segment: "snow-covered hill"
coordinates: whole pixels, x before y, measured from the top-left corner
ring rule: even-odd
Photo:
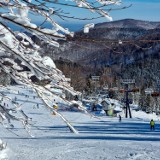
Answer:
[[[123,117],[121,122],[119,122],[117,117],[108,117],[104,115],[98,115],[95,118],[83,112],[83,113],[72,111],[58,110],[80,133],[78,134],[71,133],[66,125],[59,116],[54,114],[45,108],[42,102],[31,89],[21,86],[12,87],[1,90],[4,94],[8,95],[18,102],[27,115],[32,119],[31,124],[32,124],[31,133],[35,136],[31,138],[23,127],[20,122],[14,122],[14,128],[5,128],[0,125],[0,136],[3,142],[7,143],[7,147],[0,152],[1,159],[4,158],[11,160],[36,160],[40,159],[45,160],[50,160],[54,159],[63,160],[73,160],[77,159],[82,160],[121,160],[119,159],[128,160],[159,160],[160,155],[159,151],[160,143],[159,144],[160,138],[160,123],[154,114],[152,117],[156,123],[154,132],[150,130],[149,122],[151,117],[145,117],[136,111],[137,115],[133,114],[133,119],[127,119]],[[0,103],[8,107],[12,107],[13,104],[3,99]]]
[[[120,20],[107,23],[108,22],[102,23],[100,23],[95,26],[97,28],[136,28],[147,29],[145,30],[160,28],[160,22],[145,21],[141,20],[130,19],[126,19],[124,20]]]

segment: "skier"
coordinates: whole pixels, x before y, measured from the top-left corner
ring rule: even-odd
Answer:
[[[151,119],[150,124],[150,129],[153,130],[155,129],[155,121],[154,123],[153,119]]]
[[[58,108],[58,103],[57,103],[53,105],[53,108],[57,110]]]
[[[97,111],[97,108],[95,103],[93,103],[92,106],[91,111]]]
[[[57,103],[53,105],[53,109],[56,111],[58,110],[58,103]],[[54,112],[53,110],[52,115],[56,115],[56,112]]]
[[[119,122],[121,122],[122,118],[121,119],[121,115],[119,115]]]
[[[79,96],[75,95],[74,100],[77,101],[78,101],[78,97]]]

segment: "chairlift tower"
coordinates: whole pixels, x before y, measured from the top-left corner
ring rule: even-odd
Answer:
[[[100,77],[101,76],[92,76],[91,78],[95,85],[94,88],[95,86],[95,92],[94,90],[95,94],[97,90],[97,84],[99,83]]]
[[[155,109],[157,115],[157,109],[159,111],[158,97],[160,96],[160,81],[158,80],[155,87],[155,92],[152,93],[151,96],[154,97],[155,103]]]
[[[129,86],[130,84],[134,84],[135,82],[135,80],[133,79],[124,79],[120,81],[122,82],[121,83],[124,85],[125,99],[125,103],[126,107],[124,108],[126,108],[125,112],[126,110],[125,117],[128,118],[128,111],[129,113],[129,117],[132,118],[131,112],[129,104],[130,104],[130,101],[128,97],[130,91],[131,93],[132,91],[133,90],[129,90]]]
[[[158,80],[156,84],[156,88],[159,93],[160,93],[160,80]]]

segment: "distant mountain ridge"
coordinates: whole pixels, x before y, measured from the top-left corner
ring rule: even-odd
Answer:
[[[160,29],[160,22],[145,21],[139,20],[130,19],[126,19],[124,20],[120,20],[111,22],[107,22],[101,23],[95,25],[95,28],[114,28],[112,27],[117,28],[140,28],[148,30],[149,29]]]
[[[111,65],[112,64],[118,64],[132,62],[145,58],[148,54],[154,53],[158,51],[160,47],[159,43],[152,43],[148,41],[151,40],[155,40],[159,39],[160,35],[160,22],[151,22],[136,20],[128,19],[124,19],[126,20],[122,20],[111,22],[101,23],[96,25],[95,28],[91,29],[88,34],[84,34],[83,31],[76,32],[74,37],[69,39],[65,41],[60,42],[60,48],[52,48],[48,46],[43,46],[45,52],[51,56],[55,61],[61,58],[84,65],[91,66],[102,66],[107,64]],[[143,48],[150,48],[144,51]],[[121,41],[124,41],[124,43],[120,44]],[[143,42],[140,40],[148,40]],[[145,56],[143,55],[145,52]],[[137,54],[142,53],[139,55]]]

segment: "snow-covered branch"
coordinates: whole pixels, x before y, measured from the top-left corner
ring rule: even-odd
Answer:
[[[53,111],[54,113],[59,115],[74,133],[79,133],[74,128],[60,113],[53,109],[51,105],[52,102],[45,94],[46,91],[50,93],[53,97],[58,95],[52,88],[57,88],[63,92],[58,96],[69,106],[75,103],[69,101],[61,94],[63,93],[67,93],[73,96],[80,94],[80,93],[75,91],[70,85],[63,73],[57,69],[53,61],[48,57],[40,55],[40,47],[34,43],[29,35],[33,35],[37,37],[42,41],[51,45],[55,47],[59,47],[58,40],[66,40],[66,36],[74,37],[74,33],[67,28],[64,27],[59,24],[56,19],[57,17],[61,19],[69,19],[71,18],[79,20],[91,20],[103,17],[112,20],[112,18],[108,13],[113,9],[106,10],[108,6],[115,5],[119,5],[121,1],[117,0],[96,0],[95,2],[91,2],[84,0],[73,0],[69,1],[65,0],[60,1],[48,0],[0,0],[0,9],[1,7],[0,16],[0,67],[1,71],[9,75],[11,79],[15,81],[18,84],[22,84],[33,88],[44,103],[46,107]],[[7,108],[1,104],[0,107],[0,113],[1,123],[3,120],[7,120],[9,125],[12,120],[20,121],[30,136],[32,136],[30,130],[29,121],[30,119],[19,106],[15,106],[15,108]],[[84,9],[95,14],[92,18],[83,17],[79,17],[75,15],[71,15],[69,14],[71,6],[77,9]],[[26,30],[25,34],[18,31],[16,32],[9,28],[8,23],[16,25]],[[88,33],[90,28],[94,28],[94,23],[89,24],[85,25],[84,30],[85,33]],[[77,108],[81,111],[87,112],[80,104]],[[44,27],[46,23],[50,23],[51,28]],[[20,116],[11,114],[11,112],[19,112]],[[6,96],[1,94],[0,97],[6,98]],[[38,24],[37,21],[34,16],[38,16]],[[8,100],[13,101],[9,97]]]

